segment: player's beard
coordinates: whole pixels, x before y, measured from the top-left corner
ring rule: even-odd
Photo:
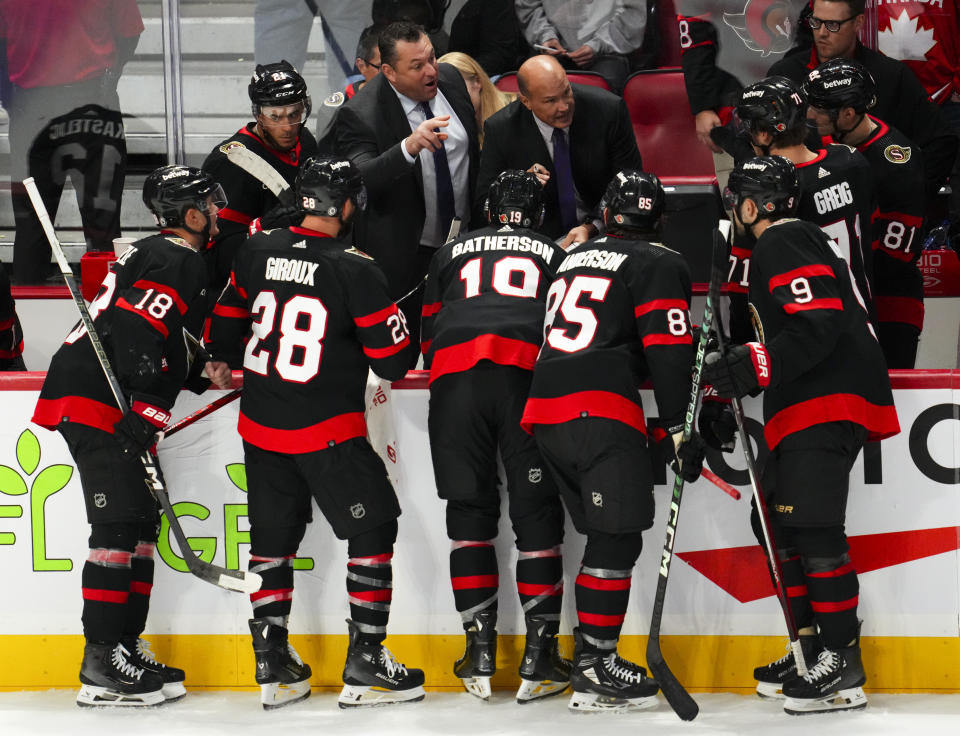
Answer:
[[[342,212],[339,219],[340,223],[340,228],[337,237],[340,238],[345,238],[349,236],[353,228],[353,224],[356,214],[356,208],[354,208],[349,217],[344,217]]]

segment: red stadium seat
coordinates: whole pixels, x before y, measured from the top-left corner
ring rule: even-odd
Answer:
[[[609,91],[610,87],[605,78],[598,73],[586,71],[568,71],[567,75],[570,82],[573,83],[595,86]],[[519,92],[516,76],[516,72],[507,72],[497,79],[495,85],[500,91],[507,92]]]

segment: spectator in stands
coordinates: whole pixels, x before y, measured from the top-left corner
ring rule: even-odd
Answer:
[[[590,85],[571,85],[563,68],[554,56],[539,55],[526,60],[518,72],[519,98],[486,120],[484,128],[484,142],[474,202],[475,220],[479,221],[487,189],[502,170],[524,169],[535,173],[545,187],[545,218],[538,231],[561,242],[564,247],[574,242],[582,242],[598,233],[600,225],[599,203],[607,185],[617,172],[627,169],[642,170],[642,162],[627,109],[622,99],[605,90]]]
[[[17,283],[38,283],[57,272],[51,270],[49,245],[21,181],[32,175],[51,218],[55,218],[68,174],[76,191],[87,249],[112,250],[112,238],[120,236],[120,211],[127,152],[116,87],[124,64],[133,56],[143,25],[135,0],[37,0],[28,4],[19,0],[0,0],[0,34],[6,39],[6,61],[13,92],[8,106],[11,189],[16,229],[12,276]]]
[[[794,50],[770,67],[769,74],[786,76],[802,84],[807,74],[821,63],[836,58],[853,58],[860,62],[877,82],[877,103],[871,113],[899,130],[923,150],[926,173],[928,202],[932,200],[949,175],[957,153],[957,138],[939,107],[930,100],[927,93],[907,66],[861,44],[857,36],[864,23],[864,0],[814,0],[809,24],[814,33],[814,47],[810,50]]]
[[[567,69],[583,69],[597,72],[605,78],[613,91],[621,93],[629,70],[629,62],[625,56],[642,46],[646,22],[646,0],[583,0],[577,3],[566,0],[516,0],[515,7],[522,31],[527,41],[541,52],[554,55]]]
[[[475,110],[478,132],[479,144],[482,149],[483,141],[483,125],[487,118],[507,105],[515,99],[515,95],[500,91],[491,81],[489,77],[477,61],[467,54],[459,52],[449,52],[439,59],[439,63],[447,63],[457,68],[462,75]]]
[[[22,356],[23,348],[23,335],[21,326],[16,312],[14,300],[12,296],[10,282],[3,264],[0,262],[0,371],[21,371],[26,370]]]
[[[457,51],[469,55],[483,68],[487,75],[493,76],[517,69],[520,62],[520,50],[522,38],[513,0],[468,0],[452,20],[448,51]]]
[[[438,63],[424,27],[405,21],[389,25],[380,33],[381,74],[373,78],[364,90],[341,107],[334,124],[331,145],[338,153],[351,159],[361,170],[369,198],[366,210],[355,218],[355,243],[378,261],[386,276],[391,297],[400,300],[409,324],[412,339],[418,338],[422,296],[422,283],[435,249],[445,242],[453,218],[458,215],[467,225],[473,196],[478,145],[474,108],[462,76],[455,67]]]

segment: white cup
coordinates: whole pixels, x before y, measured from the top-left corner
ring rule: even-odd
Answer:
[[[114,253],[117,258],[121,257],[126,251],[137,239],[130,237],[119,237],[113,239]]]

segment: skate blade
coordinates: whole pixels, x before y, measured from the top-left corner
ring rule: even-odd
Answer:
[[[123,694],[105,687],[83,684],[77,696],[77,705],[83,707],[151,707],[159,705],[165,702],[162,690],[158,690],[146,693],[134,694]]]
[[[401,703],[408,703],[420,701],[425,697],[425,692],[422,686],[415,687],[405,690],[391,690],[375,686],[362,686],[345,684],[338,698],[339,708],[366,707],[380,706]]]
[[[566,690],[569,685],[569,681],[553,681],[549,680],[539,681],[535,681],[522,679],[520,688],[518,690],[516,698],[518,703],[523,704],[539,699],[557,695]]]
[[[462,678],[461,682],[466,692],[482,700],[489,700],[492,690],[490,682],[492,678],[485,676],[473,677]]]
[[[568,704],[570,710],[576,712],[611,712],[620,713],[651,708],[656,706],[658,702],[657,695],[637,698],[621,698],[593,693],[582,693],[574,692]]]
[[[855,710],[865,709],[868,701],[861,687],[857,687],[838,691],[822,698],[810,699],[802,699],[786,698],[784,705],[784,711],[791,715],[803,715],[836,711]]]
[[[770,683],[757,681],[756,691],[759,697],[766,699],[783,700],[785,697],[782,692],[782,683]]]
[[[264,709],[269,710],[286,706],[304,700],[310,696],[310,687],[309,680],[303,680],[295,683],[271,683],[261,684],[261,702]]]

